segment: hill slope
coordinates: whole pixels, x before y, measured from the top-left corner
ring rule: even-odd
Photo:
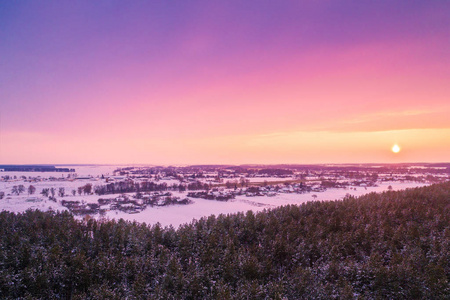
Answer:
[[[286,206],[255,214],[251,212],[229,215],[211,216],[181,227],[177,230],[122,221],[98,222],[94,220],[79,222],[67,213],[45,213],[32,210],[22,214],[0,212],[0,298],[88,299],[246,299],[282,298],[295,299],[350,299],[358,297],[365,299],[387,298],[406,299],[449,299],[450,292],[450,182],[403,191],[372,194],[357,198],[349,197],[342,201],[312,202],[299,206]]]

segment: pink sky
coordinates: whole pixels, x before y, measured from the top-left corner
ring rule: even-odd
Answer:
[[[0,63],[0,72],[0,163],[140,163],[163,164],[226,163],[314,163],[413,162],[450,162],[450,5],[447,1],[391,2],[342,1],[338,4],[328,1],[307,1],[279,4],[204,1],[131,4],[125,1],[37,4],[31,1],[0,4]],[[395,155],[390,149],[396,142],[403,150]]]

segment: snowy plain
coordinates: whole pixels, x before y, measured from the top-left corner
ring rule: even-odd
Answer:
[[[107,211],[105,215],[91,215],[95,218],[120,219],[141,222],[148,224],[154,224],[158,222],[164,226],[172,226],[176,228],[182,224],[189,223],[194,219],[198,219],[212,215],[236,213],[251,210],[255,212],[290,204],[301,204],[308,201],[335,200],[342,200],[347,194],[358,196],[372,192],[380,192],[388,190],[389,185],[394,190],[425,186],[425,183],[392,181],[394,182],[381,182],[375,187],[353,187],[345,189],[330,188],[323,192],[315,192],[302,194],[292,193],[279,193],[274,197],[260,196],[248,197],[244,195],[235,198],[226,202],[196,198],[192,198],[193,203],[188,205],[176,205],[157,207],[148,207],[140,213],[130,214],[126,212],[115,210]],[[111,198],[119,196],[119,194],[103,196],[93,195],[72,195],[71,191],[88,183],[99,185],[105,183],[99,176],[112,174],[116,166],[84,166],[75,168],[78,176],[93,176],[89,179],[66,180],[68,173],[62,173],[12,172],[1,172],[0,176],[8,175],[12,177],[16,176],[18,180],[6,181],[0,181],[0,191],[5,192],[5,197],[0,200],[0,211],[23,212],[30,209],[61,211],[68,209],[61,204],[61,200],[72,200],[89,203],[97,203],[98,198]],[[58,197],[56,202],[52,201],[40,194],[43,188],[52,188],[57,189],[64,186],[66,194],[64,197]],[[14,185],[22,184],[26,188],[31,184],[36,187],[35,195],[29,195],[25,192],[20,195],[12,195],[11,190]],[[29,182],[20,178],[21,176],[32,177],[40,176],[44,178],[54,177],[54,179],[35,182]],[[172,195],[182,198],[186,198],[188,192],[172,192]]]

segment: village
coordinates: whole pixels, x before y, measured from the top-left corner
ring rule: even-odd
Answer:
[[[78,174],[74,168],[60,174],[27,172],[0,172],[0,201],[12,201],[17,197],[28,203],[54,203],[51,209],[64,208],[79,216],[90,215],[104,215],[109,212],[118,211],[129,214],[137,214],[150,208],[192,204],[198,199],[225,202],[235,199],[269,197],[276,199],[282,194],[311,194],[311,200],[316,200],[319,194],[331,189],[347,191],[349,195],[358,189],[364,190],[375,187],[384,182],[412,182],[425,184],[449,180],[450,167],[438,165],[285,165],[279,166],[197,166],[175,167],[132,166],[116,167],[109,172],[94,174]]]

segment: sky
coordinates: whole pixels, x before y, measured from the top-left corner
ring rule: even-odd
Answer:
[[[218,1],[118,1],[114,0],[84,1],[0,1],[0,164],[64,164],[87,163],[111,164],[226,164],[428,162],[450,162],[450,0],[414,0]],[[390,150],[395,143],[402,149],[398,154]]]

